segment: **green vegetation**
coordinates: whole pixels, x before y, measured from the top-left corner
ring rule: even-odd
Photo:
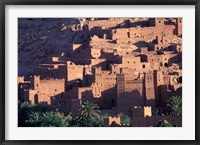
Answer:
[[[175,116],[181,116],[182,114],[182,97],[178,96],[173,96],[168,99],[167,106],[170,107],[170,115]]]
[[[158,125],[155,126],[158,127],[174,127],[173,124],[172,124],[166,120],[163,120],[165,121],[161,121]]]
[[[70,114],[66,116],[62,113],[55,111],[57,112],[52,111],[48,111],[48,109],[43,107],[39,104],[36,104],[32,105],[28,102],[19,102],[18,105],[18,126],[23,127],[71,127],[69,126],[74,127],[78,126],[83,127],[96,127],[103,126],[103,120],[105,116],[100,113],[99,107],[95,104],[91,103],[87,101],[83,103],[80,109],[80,114],[77,116],[73,118]]]
[[[59,112],[54,112],[50,111],[52,112],[39,113],[41,112],[31,112],[29,116],[28,120],[26,120],[26,123],[30,125],[28,126],[37,127],[68,127],[70,124],[71,119],[72,121],[72,117],[70,115],[65,117],[64,114],[63,114]]]
[[[125,116],[121,118],[121,124],[130,125],[132,122],[132,120],[130,116]]]
[[[77,117],[73,119],[73,124],[74,126],[85,127],[99,127],[103,125],[103,116],[101,116],[101,113],[98,106],[97,105],[92,103],[88,101],[86,102],[84,102],[81,107],[80,112],[80,113]]]
[[[26,127],[31,125],[27,123],[26,120],[28,120],[29,117],[32,112],[44,112],[44,110],[47,110],[46,107],[43,107],[38,104],[33,104],[33,105],[28,102],[20,102],[19,100],[18,105],[18,126],[22,127]]]

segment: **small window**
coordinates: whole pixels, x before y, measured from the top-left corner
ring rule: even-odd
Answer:
[[[168,67],[168,64],[166,63],[163,64],[165,65],[163,66]]]
[[[127,32],[127,35],[129,39],[130,37],[130,32]]]
[[[57,91],[57,89],[54,90]]]
[[[141,66],[144,68],[145,68],[145,65]]]

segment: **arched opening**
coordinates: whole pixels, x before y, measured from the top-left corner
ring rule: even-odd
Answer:
[[[167,67],[168,67],[168,63],[164,63],[164,66]]]

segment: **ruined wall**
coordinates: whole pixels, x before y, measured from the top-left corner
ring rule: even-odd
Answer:
[[[72,62],[71,61],[67,61],[67,84],[65,85],[69,86],[75,83],[77,83],[77,80],[83,80],[83,67],[78,65],[76,65]]]
[[[151,41],[157,37],[155,36],[169,35],[173,35],[175,27],[174,25],[164,25],[164,21],[162,20],[157,20],[156,18],[155,26],[149,27],[142,27],[124,28],[119,28],[112,31],[112,40],[116,40],[117,43],[135,43],[139,41],[138,39],[136,42],[135,38],[139,38],[141,41],[147,39],[149,39]]]
[[[99,20],[89,21],[88,26],[89,26],[89,30],[90,30],[95,27],[103,27],[107,29],[113,27],[114,27],[124,22],[124,20],[119,19],[114,21],[108,20]]]

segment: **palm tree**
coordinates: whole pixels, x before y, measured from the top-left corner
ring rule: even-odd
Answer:
[[[37,127],[41,126],[42,120],[43,120],[42,116],[40,112],[31,112],[28,119],[25,121],[28,126]]]
[[[65,117],[63,113],[57,112],[50,111],[52,112],[47,112],[43,113],[43,117],[41,126],[48,127],[66,127],[70,125],[69,121],[70,122],[72,118],[69,116],[71,115],[69,115]]]
[[[39,106],[34,104],[35,105],[33,105],[28,102],[20,102],[19,100],[18,105],[18,125],[19,127],[23,127],[27,126],[27,124],[26,119],[27,121],[31,112],[36,112],[40,110]]]
[[[51,111],[51,112],[46,111],[49,110],[39,104],[31,104],[28,102],[20,102],[19,100],[18,105],[18,126],[23,127],[39,127],[44,126],[42,127],[59,126],[63,126],[61,127],[69,126],[72,119],[71,115],[64,116],[64,114],[56,111],[56,112]]]
[[[81,107],[79,117],[78,115],[75,119],[77,123],[78,126],[87,127],[101,126],[102,125],[102,121],[103,119],[101,117],[100,113],[101,113],[98,106],[97,105],[92,103],[88,101],[87,101],[83,103]]]
[[[176,116],[180,116],[182,113],[182,97],[178,96],[173,96],[169,98],[167,104],[168,102],[167,106],[170,107],[171,111],[171,115]]]

